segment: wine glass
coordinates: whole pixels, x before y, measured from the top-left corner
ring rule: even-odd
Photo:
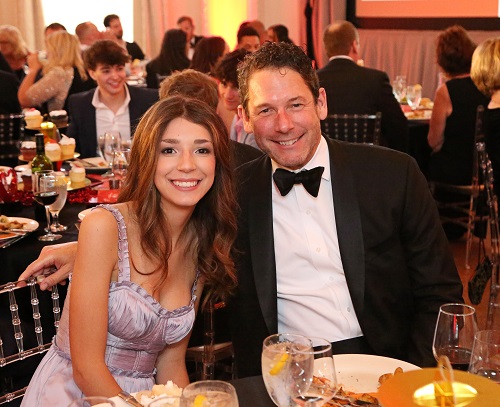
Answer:
[[[216,380],[206,380],[202,381],[194,382],[185,387],[182,393],[181,402],[181,406],[190,407],[194,406],[207,407],[238,407],[238,400],[235,388],[230,383]]]
[[[269,395],[274,403],[280,407],[288,407],[294,405],[293,399],[306,392],[311,384],[313,372],[313,364],[312,343],[308,338],[301,335],[284,333],[286,334],[275,334],[268,337],[263,341],[262,360],[262,373],[265,386]]]
[[[317,337],[307,337],[312,343],[313,347],[311,351],[307,352],[312,354],[314,366],[312,380],[306,391],[300,393],[294,400],[299,406],[312,407],[318,407],[322,406],[327,402],[332,399],[337,392],[337,382],[333,357],[331,343],[325,339]]]
[[[116,404],[111,399],[104,397],[96,396],[91,397],[85,397],[78,399],[72,401],[68,407],[96,407],[94,406],[103,407],[116,407]]]
[[[398,75],[392,84],[393,88],[393,93],[395,97],[400,104],[402,100],[403,100],[406,95],[407,84],[406,80],[406,76],[402,75]]]
[[[433,354],[437,361],[442,356],[447,356],[453,368],[460,370],[467,371],[470,363],[474,336],[478,329],[475,310],[472,306],[456,303],[441,305],[435,329],[433,344]]]
[[[411,86],[407,86],[406,93],[406,99],[408,104],[411,108],[412,110],[416,110],[420,103],[422,96],[422,89],[420,85],[413,85]]]
[[[122,148],[114,151],[113,155],[112,170],[114,177],[119,180],[122,181],[125,179],[128,169],[130,158],[130,149],[126,148]]]
[[[66,201],[67,195],[67,182],[65,174],[62,172],[55,172],[56,182],[56,190],[58,194],[56,201],[49,206],[49,210],[52,216],[53,220],[52,224],[50,226],[50,230],[53,232],[59,232],[66,231],[68,227],[59,223],[59,213],[64,206]]]
[[[108,177],[113,176],[112,167],[113,158],[114,154],[114,150],[119,149],[121,145],[121,134],[117,131],[107,131],[103,134],[98,136],[98,143],[102,156],[108,164],[110,170],[101,176]]]
[[[472,350],[472,354],[468,372],[482,376],[492,380],[500,385],[500,330],[485,330],[483,331],[476,332]]]
[[[60,239],[63,236],[59,234],[53,234],[50,228],[50,214],[49,207],[57,200],[58,196],[56,185],[56,178],[53,170],[46,170],[44,171],[39,171],[34,173],[33,178],[33,193],[35,201],[45,206],[48,232],[44,235],[39,237],[38,240],[43,241],[52,241]]]

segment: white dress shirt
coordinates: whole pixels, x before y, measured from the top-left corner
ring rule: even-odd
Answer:
[[[273,212],[273,224],[277,282],[278,308],[278,331],[323,337],[332,342],[361,336],[362,332],[355,313],[345,277],[340,254],[334,211],[328,148],[326,141],[322,137],[315,155],[303,169],[310,169],[320,166],[324,167],[318,198],[312,197],[301,184],[296,184],[284,198],[273,182],[272,198]],[[273,171],[279,167],[273,160]]]
[[[100,101],[99,94],[99,87],[97,87],[93,97],[92,104],[96,110],[96,138],[101,134],[103,134],[107,131],[119,131],[121,136],[121,141],[129,141],[131,137],[130,116],[129,111],[130,95],[127,87],[125,85],[126,97],[121,107],[117,110],[116,114],[107,107],[104,103]],[[101,155],[98,150],[97,155]]]

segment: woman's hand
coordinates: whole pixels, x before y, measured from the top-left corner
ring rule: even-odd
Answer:
[[[27,63],[30,70],[30,71],[34,71],[37,72],[42,69],[43,66],[40,61],[38,55],[38,53],[34,52],[30,52],[27,57]]]

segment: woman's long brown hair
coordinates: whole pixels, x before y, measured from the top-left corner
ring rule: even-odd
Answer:
[[[214,184],[203,198],[197,204],[183,236],[187,240],[186,247],[189,252],[193,253],[197,268],[205,281],[207,298],[225,299],[236,285],[236,278],[233,261],[230,255],[231,248],[236,236],[236,201],[234,193],[232,169],[229,139],[225,125],[214,110],[202,102],[180,96],[173,96],[159,101],[148,110],[141,120],[135,132],[129,167],[126,180],[119,197],[119,202],[133,201],[133,212],[140,229],[141,246],[146,255],[156,264],[163,274],[159,284],[165,281],[168,271],[168,260],[172,250],[168,224],[161,207],[161,197],[154,183],[154,176],[158,160],[160,141],[171,121],[177,118],[183,118],[205,128],[212,137],[216,161],[216,167]]]

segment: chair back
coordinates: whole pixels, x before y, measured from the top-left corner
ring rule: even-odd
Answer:
[[[6,114],[4,115],[0,115],[0,165],[3,165],[12,167],[16,165],[18,161],[19,151],[19,144],[23,137],[24,133],[24,116],[21,114]]]
[[[51,344],[50,340],[54,330],[47,335],[42,326],[42,320],[46,320],[43,314],[46,310],[41,307],[39,295],[50,295],[55,331],[57,331],[60,317],[59,294],[56,286],[53,287],[51,293],[40,292],[36,286],[36,279],[33,277],[22,282],[10,282],[0,286],[0,332],[0,375],[4,378],[10,377],[7,372],[11,364],[18,363],[17,370],[23,370],[20,365],[27,359],[45,352],[50,348]],[[26,387],[16,390],[10,387],[7,379],[1,384],[5,386],[0,396],[0,404],[7,403],[24,395]],[[27,319],[31,315],[32,321]]]
[[[380,145],[381,123],[382,112],[378,112],[375,114],[338,114],[328,115],[325,119],[321,121],[321,127],[324,134],[333,139],[354,143],[358,143]]]

